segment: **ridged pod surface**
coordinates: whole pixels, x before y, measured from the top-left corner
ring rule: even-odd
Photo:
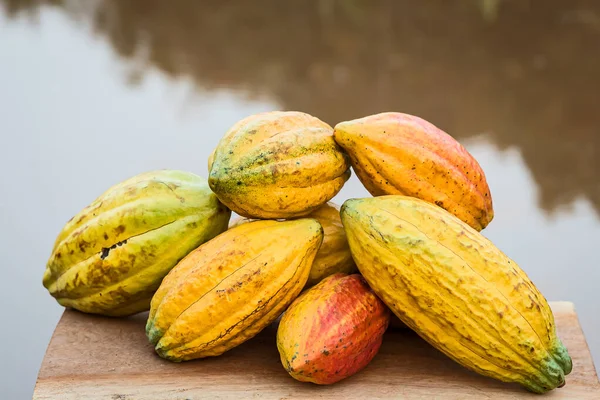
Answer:
[[[348,274],[358,271],[352,256],[341,220],[339,206],[330,202],[312,212],[309,216],[317,220],[322,226],[324,230],[324,239],[315,259],[307,282],[307,286],[312,286],[316,284],[326,277],[336,273],[343,273]]]
[[[327,277],[296,299],[284,314],[279,325],[277,335],[277,344],[282,364],[292,377],[300,381],[322,384],[332,384],[350,376],[365,368],[379,350],[390,319],[390,311],[375,294],[360,275],[335,274]]]
[[[332,202],[328,202],[311,213],[306,217],[315,219],[322,225],[324,232],[324,237],[323,242],[314,260],[306,286],[309,287],[314,285],[319,282],[324,278],[335,273],[344,273],[349,274],[355,272],[357,269],[351,254],[344,229],[340,219],[339,206]],[[236,226],[253,220],[241,217],[231,221],[230,227]]]
[[[147,335],[159,356],[175,362],[219,355],[253,337],[277,318],[298,295],[305,284],[314,258],[323,238],[323,230],[315,219],[300,219],[292,221],[259,221],[243,224],[229,230],[190,253],[167,275],[153,298],[146,328]]]
[[[250,218],[273,219],[298,217],[307,215],[336,195],[350,176],[350,165],[347,157],[333,139],[333,130],[329,125],[310,115],[299,112],[283,112],[277,111],[253,115],[238,122],[226,133],[211,156],[209,162],[209,184],[220,200],[238,214]]]
[[[84,312],[114,316],[126,316],[149,309],[152,296],[165,276],[175,264],[196,247],[226,230],[231,213],[211,191],[205,179],[184,171],[164,170],[140,174],[112,187],[70,220],[58,235],[43,277],[43,284],[62,306],[74,308]]]
[[[420,118],[407,114],[388,112],[340,123],[335,126],[334,137],[338,144],[345,149],[350,157],[353,169],[366,188],[373,196],[388,195],[404,195],[419,198],[442,207],[478,231],[486,227],[494,217],[491,194],[483,171],[478,163],[464,147],[449,135],[432,124]]]
[[[547,301],[516,263],[505,255],[485,237],[446,211],[427,202],[414,198],[402,196],[384,196],[375,198],[347,200],[343,205],[341,213],[352,253],[361,273],[376,293],[405,324],[438,349],[462,365],[481,374],[507,382],[518,382],[533,392],[542,393],[563,385],[572,368],[571,359],[556,333],[553,315]]]

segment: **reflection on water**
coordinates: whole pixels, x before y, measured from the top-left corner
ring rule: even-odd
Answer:
[[[595,111],[600,83],[600,3],[592,1],[488,1],[338,1],[334,0],[281,2],[277,0],[262,0],[254,2],[129,0],[112,0],[84,3],[55,0],[3,0],[8,15],[15,16],[21,11],[34,13],[42,3],[58,6],[83,22],[92,24],[95,33],[107,39],[119,55],[133,62],[130,80],[133,84],[142,79],[147,67],[156,67],[168,75],[190,77],[201,88],[227,87],[242,90],[251,96],[266,94],[273,97],[285,108],[308,111],[331,123],[385,110],[402,110],[431,120],[462,141],[486,131],[490,141],[500,148],[518,147],[538,186],[540,207],[550,212],[583,196],[600,212],[600,113]]]
[[[11,196],[0,196],[0,247],[2,276],[12,284],[0,290],[0,303],[19,305],[3,309],[6,321],[23,321],[23,310],[36,329],[18,325],[6,332],[8,343],[27,343],[27,355],[19,348],[9,348],[7,358],[20,360],[10,370],[0,365],[0,387],[10,384],[8,398],[24,398],[30,395],[41,357],[61,309],[47,294],[40,283],[43,266],[56,233],[67,219],[110,185],[142,171],[155,168],[180,168],[206,175],[206,159],[222,133],[237,120],[249,114],[279,108],[308,111],[332,123],[385,110],[403,111],[426,117],[459,139],[483,165],[493,194],[496,218],[483,233],[516,260],[549,298],[575,301],[596,360],[600,357],[600,323],[597,314],[600,253],[596,250],[600,234],[600,114],[595,110],[600,82],[600,1],[521,0],[389,1],[352,0],[231,2],[221,1],[96,0],[92,1],[0,0],[0,110],[4,111],[1,121],[0,170],[7,171],[0,186]],[[335,201],[368,194],[355,176],[346,185]]]

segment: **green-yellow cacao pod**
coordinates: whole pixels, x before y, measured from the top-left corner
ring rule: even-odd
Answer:
[[[149,309],[151,298],[165,276],[175,264],[193,249],[227,229],[230,212],[211,191],[205,179],[187,172],[171,170],[164,170],[141,174],[112,187],[70,220],[58,235],[44,274],[43,283],[50,293],[61,305],[85,312],[113,316],[129,315]]]
[[[321,120],[302,112],[283,112],[277,111],[253,115],[238,122],[226,133],[210,157],[209,164],[210,169],[209,182],[210,186],[224,204],[240,215],[249,218],[272,219],[290,218],[306,216],[336,195],[350,176],[350,165],[346,155],[333,139],[333,129]]]

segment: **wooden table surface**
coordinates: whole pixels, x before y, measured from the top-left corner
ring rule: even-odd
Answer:
[[[354,376],[328,387],[294,381],[281,366],[275,344],[275,329],[271,326],[253,339],[219,357],[177,364],[163,360],[156,356],[144,333],[146,313],[125,319],[102,318],[66,309],[53,335],[40,370],[33,399],[109,399],[113,400],[164,399],[276,398],[281,399],[301,398],[310,399],[355,398],[452,399],[509,399],[532,398],[567,399],[600,399],[600,388],[593,362],[572,303],[559,302],[551,304],[555,314],[559,335],[567,347],[574,361],[573,372],[569,375],[565,386],[542,396],[529,393],[517,385],[498,382],[475,374],[461,367],[434,349],[412,332],[407,330],[396,330],[387,332],[380,352],[368,367]]]

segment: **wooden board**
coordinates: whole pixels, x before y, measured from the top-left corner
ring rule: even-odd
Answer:
[[[408,329],[387,332],[380,352],[368,367],[354,376],[331,386],[321,386],[294,381],[281,366],[275,344],[275,329],[271,326],[255,338],[219,357],[177,364],[156,357],[144,334],[145,314],[126,319],[115,319],[92,316],[66,310],[54,333],[40,370],[33,399],[109,399],[113,400],[168,399],[274,398],[281,399],[301,398],[310,399],[392,398],[415,399],[509,399],[532,398],[571,399],[600,399],[600,388],[595,369],[572,303],[560,302],[552,304],[559,333],[574,361],[573,372],[568,376],[566,386],[542,396],[530,394],[517,385],[501,383],[475,374],[461,367],[434,349]]]

